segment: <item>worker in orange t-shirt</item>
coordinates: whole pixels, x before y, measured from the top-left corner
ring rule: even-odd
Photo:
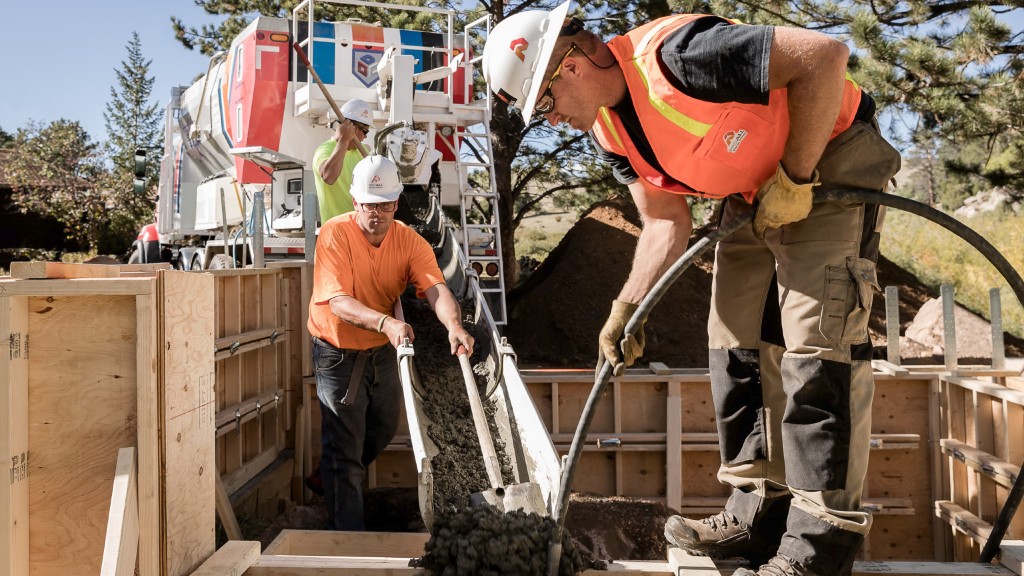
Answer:
[[[415,285],[418,297],[425,298],[447,330],[453,356],[461,345],[472,354],[474,339],[461,324],[461,307],[447,287],[430,246],[420,235],[393,217],[403,188],[395,163],[381,156],[368,156],[354,168],[352,191],[354,210],[325,221],[318,237],[308,327],[313,339],[313,362],[322,417],[322,453],[320,467],[328,516],[327,529],[364,531],[362,482],[367,468],[396,435],[402,397],[395,349],[405,340],[414,341],[413,328],[390,314],[409,283]]]

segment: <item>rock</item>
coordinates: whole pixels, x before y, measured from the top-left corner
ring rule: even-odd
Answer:
[[[954,318],[956,334],[956,349],[958,358],[991,359],[992,353],[991,323],[960,305],[956,304],[954,308]],[[905,340],[901,337],[901,348],[905,343],[908,348],[916,344],[935,355],[942,356],[945,350],[943,313],[941,299],[935,298],[924,303],[920,308],[905,332]]]

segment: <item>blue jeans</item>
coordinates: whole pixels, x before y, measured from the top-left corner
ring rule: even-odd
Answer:
[[[400,411],[401,391],[396,354],[390,344],[368,351],[354,399],[342,403],[349,386],[358,351],[337,349],[321,339],[313,337],[313,361],[322,418],[322,455],[320,463],[326,505],[329,517],[326,529],[360,531],[365,529],[363,513],[363,485],[367,467],[386,447],[397,431]]]

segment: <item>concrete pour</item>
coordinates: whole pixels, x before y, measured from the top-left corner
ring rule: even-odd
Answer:
[[[423,301],[404,299],[403,304],[407,322],[414,328],[415,364],[425,391],[424,410],[432,422],[427,434],[438,447],[440,453],[432,459],[434,486],[434,526],[423,557],[412,563],[438,575],[479,575],[542,576],[547,573],[548,546],[556,527],[552,519],[517,511],[504,514],[489,506],[471,507],[470,495],[490,489],[486,475],[461,372],[457,358],[451,355],[446,331]],[[562,531],[563,551],[559,573],[568,576],[588,568],[603,566],[601,562],[594,562],[588,551],[576,545],[567,531]],[[489,423],[502,470],[502,477],[507,482],[513,478],[510,462],[491,419]],[[489,375],[481,362],[474,365],[478,388],[484,395]],[[483,346],[479,344],[471,360],[481,360]],[[463,323],[481,341],[470,318]],[[485,402],[485,410],[490,416],[494,411],[493,402]]]

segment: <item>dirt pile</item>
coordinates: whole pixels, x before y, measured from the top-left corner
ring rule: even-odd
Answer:
[[[624,198],[598,204],[586,212],[527,281],[509,294],[509,322],[505,332],[517,353],[520,367],[588,367],[596,364],[598,335],[611,306],[628,275],[640,230],[640,219],[634,206]],[[712,251],[685,271],[651,313],[645,330],[647,341],[644,355],[637,364],[655,361],[662,362],[672,367],[708,367],[706,326],[710,302],[713,256]],[[908,328],[922,304],[938,296],[937,291],[924,284],[915,276],[883,257],[878,262],[879,286],[898,286],[900,299],[899,308],[901,331]],[[885,358],[885,302],[882,294],[877,294],[874,300],[869,330],[877,358]],[[904,358],[910,362],[943,363],[932,348],[919,347],[903,349]],[[1006,334],[1007,355],[1024,355],[1024,342]],[[691,244],[706,233],[706,229],[695,231]]]

